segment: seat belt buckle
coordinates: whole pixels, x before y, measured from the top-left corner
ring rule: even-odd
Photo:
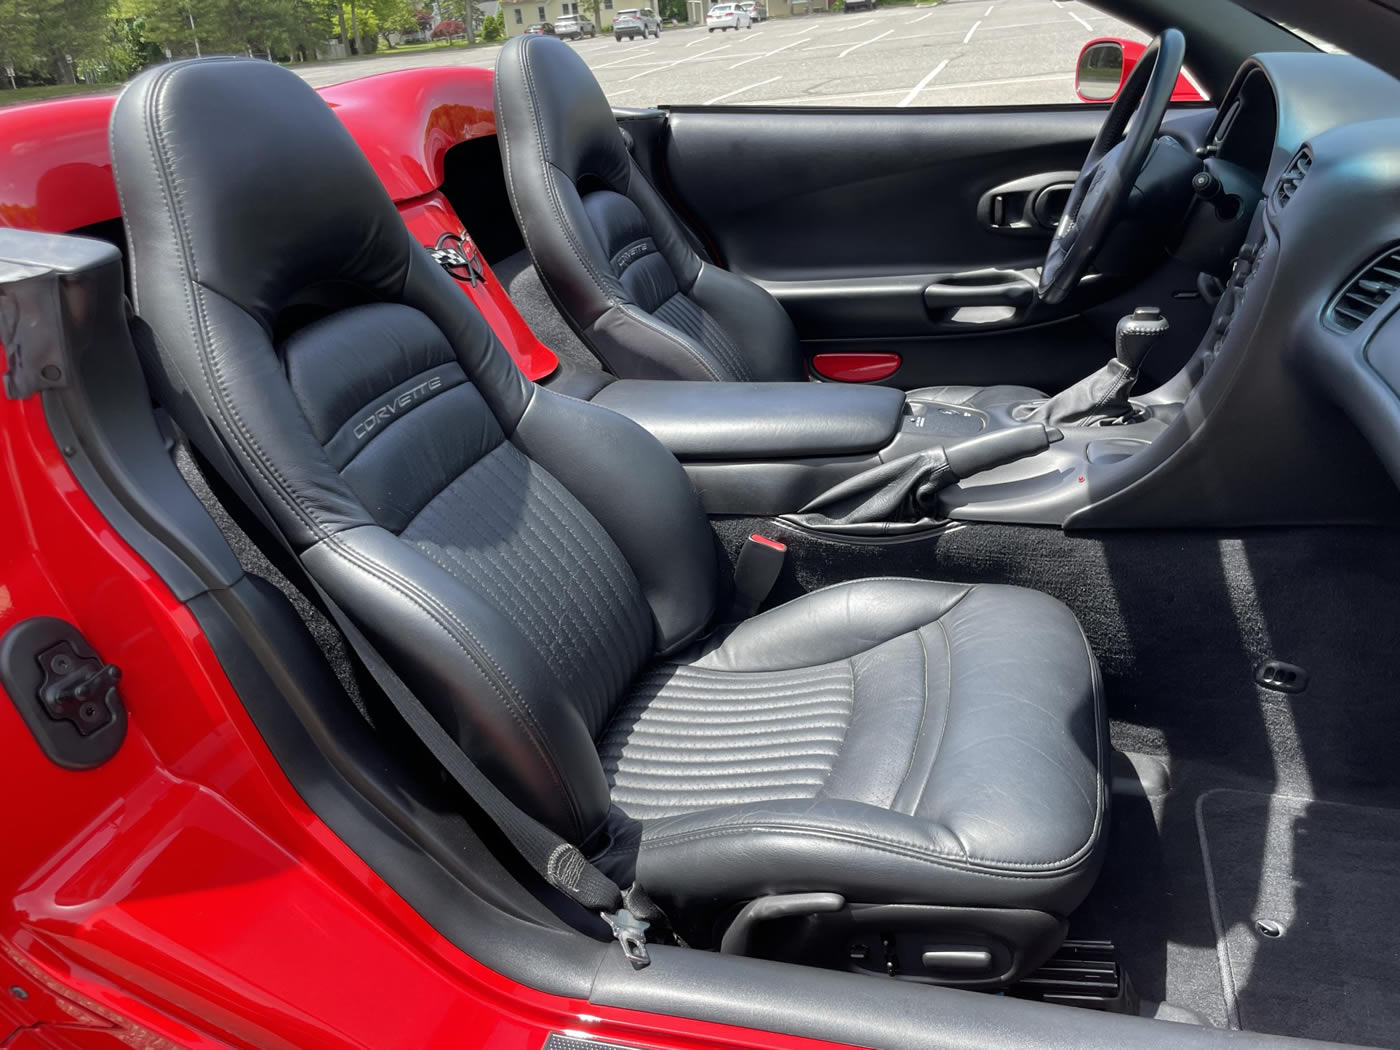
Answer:
[[[735,611],[740,619],[750,617],[769,595],[779,576],[787,555],[787,545],[755,532],[747,538],[737,560],[734,573],[735,599]]]
[[[651,924],[636,917],[625,907],[613,912],[600,912],[601,917],[609,926],[614,937],[620,945],[626,958],[635,971],[648,967],[650,962],[645,933]]]

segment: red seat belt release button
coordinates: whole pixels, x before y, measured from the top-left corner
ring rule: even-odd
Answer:
[[[747,538],[737,560],[734,576],[736,603],[736,611],[742,618],[752,615],[768,596],[777,580],[787,555],[787,545],[756,533]]]

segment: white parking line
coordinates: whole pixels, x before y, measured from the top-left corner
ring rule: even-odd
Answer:
[[[662,69],[669,69],[684,63],[694,61],[722,50],[728,49],[731,45],[723,44],[716,48],[690,56],[676,60],[667,64],[651,69],[644,70],[624,79],[627,81],[634,80]]]
[[[946,59],[941,62],[914,86],[903,99],[896,104],[897,108],[903,108],[908,107],[933,79],[941,73],[948,64],[948,60]]]
[[[838,58],[843,58],[848,54],[871,43],[873,43],[892,34],[894,29],[890,29],[876,36],[869,39],[850,46],[838,54]]]
[[[911,20],[906,24],[912,24],[920,22],[932,16],[937,13],[937,8],[934,9]]]
[[[1093,27],[1089,22],[1073,11],[1069,10],[1067,6],[1059,0],[1055,0],[1055,6],[1081,24],[1084,28],[1092,31]]]
[[[779,75],[725,93],[710,99],[703,103],[705,105],[712,105],[735,96],[781,79]]]
[[[984,18],[989,16],[993,13],[994,5],[989,5],[986,10],[984,14]]]
[[[731,70],[751,62],[774,55],[791,47],[795,46],[803,41],[798,40],[794,40],[777,48],[740,60],[727,68]]]
[[[945,83],[932,86],[926,89],[933,91],[1013,85],[1017,84],[1062,81],[1073,82],[1073,73],[1052,73],[991,80]]]
[[[638,56],[635,52],[623,58],[596,66],[590,67],[595,70],[607,68],[629,62],[634,61]]]
[[[869,25],[873,23],[876,19],[868,19],[864,21],[847,25],[841,25],[834,28],[832,32],[841,32]]]
[[[963,40],[963,44],[969,43],[978,28],[982,23],[980,19],[971,26]]]

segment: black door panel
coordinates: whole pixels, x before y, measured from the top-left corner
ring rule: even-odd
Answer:
[[[1052,233],[1058,191],[1080,166],[1107,111],[1099,106],[991,110],[825,110],[692,107],[670,110],[664,148],[648,150],[644,164],[721,265],[761,282],[789,311],[807,353],[896,353],[902,365],[883,382],[898,386],[1015,383],[1057,390],[1097,368],[1111,354],[1113,324],[1142,294],[1194,328],[1199,305],[1173,297],[1194,294],[1194,275],[1169,264],[1139,278],[1094,280],[1057,308],[1035,304],[1011,272],[1039,266]],[[1176,355],[1162,353],[1155,365],[1169,366]]]
[[[1020,262],[1048,244],[1050,230],[994,230],[979,217],[979,203],[990,190],[1026,177],[1079,169],[1105,111],[1087,107],[1008,111],[833,111],[690,108],[670,112],[666,178],[682,209],[699,223],[725,266],[752,277],[771,280],[812,280],[982,269]]]

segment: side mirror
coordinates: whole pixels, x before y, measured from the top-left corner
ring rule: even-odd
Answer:
[[[1086,102],[1109,102],[1115,100],[1145,50],[1145,45],[1134,41],[1111,38],[1102,38],[1088,42],[1080,52],[1075,73],[1075,90],[1080,100]],[[1205,101],[1205,97],[1183,72],[1178,78],[1170,100],[1176,103]]]
[[[1111,101],[1117,97],[1131,67],[1126,63],[1123,43],[1111,40],[1102,40],[1088,43],[1080,53],[1075,74],[1075,90],[1080,99],[1087,102]]]

